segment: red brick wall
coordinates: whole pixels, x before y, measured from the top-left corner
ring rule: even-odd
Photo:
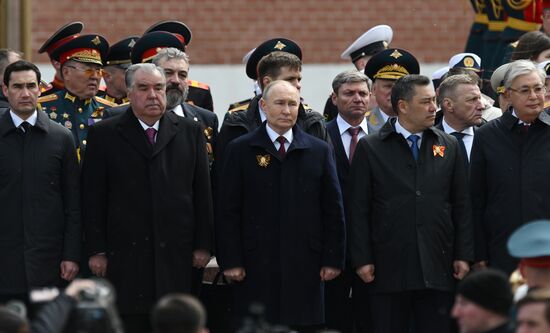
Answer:
[[[158,20],[177,19],[186,23],[193,30],[193,39],[188,49],[193,64],[238,64],[246,52],[267,38],[281,36],[293,39],[302,46],[305,63],[335,63],[341,61],[339,57],[349,44],[370,27],[379,24],[388,24],[394,28],[393,46],[406,49],[414,53],[421,62],[446,62],[450,55],[463,51],[468,31],[473,19],[473,12],[467,0],[262,0],[198,0],[194,1],[174,0],[153,1],[137,0],[104,0],[82,1],[58,0],[34,0],[32,4],[33,22],[32,35],[33,61],[47,62],[47,57],[35,53],[41,44],[61,25],[72,20],[79,20],[85,23],[84,33],[99,33],[113,43],[128,35],[139,35],[150,25]]]

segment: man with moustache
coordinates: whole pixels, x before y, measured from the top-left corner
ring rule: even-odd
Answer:
[[[53,51],[52,56],[60,59],[61,71],[65,86],[62,90],[50,95],[39,98],[39,102],[43,111],[47,113],[50,119],[61,124],[71,131],[79,152],[85,149],[87,144],[87,135],[89,127],[102,119],[102,115],[105,108],[116,106],[116,104],[96,96],[103,73],[101,66],[109,46],[106,40],[98,35],[82,35],[72,39]]]
[[[117,291],[118,309],[128,332],[150,332],[149,314],[155,302],[164,295],[175,292],[189,293],[191,289],[191,269],[204,267],[208,261],[204,254],[212,251],[212,225],[213,215],[206,144],[201,126],[197,122],[165,111],[166,101],[166,82],[163,69],[152,64],[134,64],[126,71],[126,79],[130,107],[122,115],[101,121],[90,128],[89,143],[82,167],[83,223],[90,269],[95,276],[106,277],[114,284]]]
[[[79,170],[73,138],[69,130],[51,120],[37,108],[37,100],[40,93],[39,85],[41,74],[34,64],[20,60],[9,65],[5,70],[3,86],[3,92],[10,104],[9,109],[0,115],[0,197],[2,204],[2,216],[0,220],[0,264],[4,268],[0,278],[0,304],[13,298],[27,301],[29,291],[34,288],[51,287],[63,287],[66,282],[74,279],[79,270],[78,262],[80,258],[81,233],[79,178]]]
[[[450,312],[453,301],[456,280],[461,280],[469,270],[469,263],[473,258],[473,243],[469,194],[466,179],[466,172],[457,139],[433,127],[436,112],[435,95],[429,78],[421,75],[406,75],[396,81],[392,89],[391,104],[397,117],[389,120],[379,131],[360,140],[355,151],[350,173],[348,198],[349,230],[349,249],[352,265],[361,279],[368,285],[370,307],[374,332],[395,333],[408,333],[412,325],[416,332],[431,333],[450,332]]]
[[[517,267],[518,259],[510,257],[506,248],[506,243],[512,232],[522,225],[534,220],[550,218],[550,207],[545,200],[550,194],[550,181],[546,173],[547,166],[550,161],[550,156],[547,152],[550,147],[550,127],[545,118],[539,118],[544,108],[545,82],[546,74],[533,63],[526,60],[516,60],[509,65],[504,76],[504,95],[511,105],[501,117],[483,126],[476,132],[470,162],[470,182],[473,206],[474,225],[476,226],[476,262],[498,268],[509,274]]]

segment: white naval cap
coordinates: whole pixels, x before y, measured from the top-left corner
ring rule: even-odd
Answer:
[[[538,68],[543,70],[545,72],[547,79],[550,78],[550,61],[546,61],[539,63],[537,66]]]
[[[441,80],[441,79],[449,70],[449,66],[445,66],[445,67],[440,68],[433,72],[432,75],[432,80]]]
[[[481,58],[477,55],[473,53],[460,53],[451,57],[448,64],[450,68],[463,68],[472,70],[477,71],[481,71]]]
[[[350,57],[352,62],[354,62],[363,56],[372,55],[386,48],[391,43],[393,36],[393,31],[391,27],[387,25],[377,25],[366,32],[353,42],[341,55],[342,60]]]

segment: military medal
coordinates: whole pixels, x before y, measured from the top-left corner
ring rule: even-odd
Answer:
[[[70,116],[66,113],[63,113],[63,117],[64,119],[68,119],[69,117]]]
[[[208,127],[204,129],[204,133],[207,139],[210,140],[211,140],[213,132],[213,129],[210,127]]]
[[[440,157],[444,157],[444,153],[446,148],[445,146],[437,145],[433,145],[432,150],[433,148],[433,155],[435,156],[439,155]]]
[[[57,113],[56,113],[52,111],[49,115],[49,117],[53,120],[55,120],[57,117]]]
[[[256,158],[259,166],[265,168],[269,165],[271,159],[271,155],[267,154],[268,155],[256,155]]]
[[[68,119],[67,121],[65,121],[64,125],[67,129],[71,130],[69,129],[72,129],[72,124]]]

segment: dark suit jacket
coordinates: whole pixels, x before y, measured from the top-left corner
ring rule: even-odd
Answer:
[[[212,250],[212,204],[206,146],[201,126],[197,122],[168,113],[161,118],[156,144],[151,148],[143,129],[130,107],[124,114],[102,121],[91,127],[89,135],[89,142],[82,168],[83,210],[84,227],[89,255],[105,252],[109,261],[107,275],[116,288],[119,308],[122,313],[147,313],[158,298],[165,294],[173,292],[189,292],[192,266],[192,251],[198,249]]]
[[[509,256],[506,247],[506,242],[513,231],[523,224],[538,219],[550,219],[550,206],[547,201],[550,194],[550,179],[547,173],[548,165],[550,165],[550,127],[538,119],[532,124],[526,137],[521,134],[517,125],[518,119],[508,111],[499,118],[489,122],[478,130],[475,135],[470,164],[471,193],[473,202],[474,222],[476,229],[476,260],[488,260],[490,265],[509,273],[517,267],[517,260]]]
[[[419,160],[415,162],[406,139],[394,130],[395,118],[385,124],[379,132],[362,138],[359,142],[354,155],[349,182],[350,252],[353,267],[359,267],[369,264],[375,264],[375,279],[369,286],[371,292],[398,292],[414,288],[453,291],[454,283],[452,265],[454,260],[472,261],[473,257],[473,241],[470,204],[464,165],[460,158],[457,139],[432,127],[424,131],[420,149]],[[435,146],[445,146],[443,157],[434,153]]]
[[[9,111],[4,111],[0,116],[0,199],[1,205],[0,230],[0,264],[4,268],[0,278],[0,294],[25,293],[30,287],[61,286],[60,271],[60,261],[65,260],[80,262],[80,253],[81,233],[79,180],[79,169],[73,137],[69,130],[50,120],[44,112],[38,111],[37,122],[24,137],[15,128]]]
[[[225,176],[220,186],[220,218],[216,223],[218,262],[222,268],[244,267],[247,275],[244,282],[237,284],[238,312],[242,315],[248,303],[255,300],[265,303],[267,318],[272,322],[299,325],[319,324],[323,322],[323,286],[319,274],[321,267],[326,266],[342,268],[344,260],[345,232],[342,199],[331,150],[325,142],[306,134],[298,126],[294,126],[294,138],[283,161],[279,158],[263,124],[258,129],[233,141],[228,148],[228,155],[223,171]]]
[[[336,118],[326,124],[327,131],[331,139],[332,145],[334,152],[337,169],[338,178],[344,199],[344,204],[345,210],[347,213],[346,204],[346,197],[348,181],[349,177],[350,165],[349,160],[345,152],[337,122]]]

